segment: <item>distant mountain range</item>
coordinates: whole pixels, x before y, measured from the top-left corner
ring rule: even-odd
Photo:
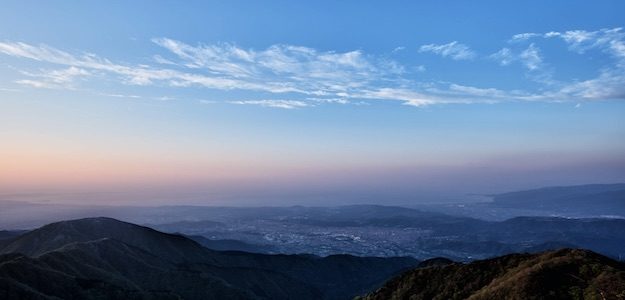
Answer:
[[[567,186],[546,187],[534,189],[486,195],[473,195],[474,198],[482,200],[473,202],[461,201],[456,203],[422,204],[415,204],[413,208],[429,211],[493,221],[502,221],[521,216],[553,216],[575,218],[618,218],[625,219],[625,183],[618,183],[614,184],[594,184]]]
[[[586,215],[616,215],[625,217],[625,183],[617,184],[594,184],[573,186],[557,187],[551,187],[493,195],[493,205],[498,207],[513,208],[518,208],[556,212],[564,214]]]
[[[413,300],[446,299],[577,299],[625,299],[625,264],[610,259],[587,250],[564,249],[536,254],[513,254],[486,260],[477,261],[467,264],[452,263],[443,261],[433,265],[423,266],[407,272],[389,281],[380,289],[359,299],[364,300],[407,299]]]
[[[332,207],[306,207],[302,206],[282,207],[224,207],[202,206],[154,206],[150,207],[62,204],[13,201],[17,199],[29,198],[24,196],[0,195],[0,229],[32,229],[55,221],[83,218],[93,216],[105,216],[140,224],[160,225],[168,224],[169,228],[161,228],[169,232],[175,232],[175,228],[196,229],[224,225],[223,221],[236,219],[245,220],[285,218],[290,219],[300,218],[304,222],[308,219],[320,221],[327,221],[326,225],[339,224],[340,218],[349,219],[358,214],[367,219],[380,218],[401,214],[413,217],[417,215],[416,210],[409,211],[404,207],[399,207],[376,205],[355,205]],[[559,187],[549,187],[531,190],[491,195],[493,201],[468,203],[459,199],[463,203],[428,205],[418,204],[429,200],[415,195],[414,207],[419,209],[423,218],[435,217],[433,213],[468,217],[480,219],[501,221],[520,216],[553,216],[583,218],[596,217],[616,217],[625,218],[625,183],[618,184],[599,184]],[[398,213],[398,209],[404,209],[404,213]]]
[[[331,207],[223,207],[189,206],[139,207],[70,206],[11,202],[0,202],[0,229],[27,229],[39,224],[92,215],[104,215],[143,225],[161,231],[185,236],[210,249],[222,251],[231,250],[270,254],[295,254],[306,253],[321,256],[336,254],[385,257],[410,256],[421,260],[439,256],[459,261],[470,261],[519,252],[536,252],[564,247],[588,249],[616,259],[625,259],[625,218],[618,217],[620,204],[625,200],[620,196],[625,184],[611,184],[548,188],[495,195],[493,202],[474,204],[461,204],[463,211],[472,211],[478,216],[497,216],[488,220],[453,214],[454,210],[443,213],[403,207],[375,205],[354,205]],[[9,238],[21,232],[18,231],[0,231],[0,250]],[[528,216],[515,216],[520,212],[528,212]]]
[[[164,233],[145,227],[108,218],[88,218],[54,223],[23,233],[8,233],[0,246],[0,299],[350,299],[361,296],[365,299],[617,299],[625,295],[625,265],[590,251],[569,249],[530,254],[515,254],[463,264],[444,258],[435,258],[420,262],[412,258],[401,257],[389,258],[360,257],[345,255],[322,257],[311,255],[270,255],[233,251],[213,251],[184,236]],[[507,231],[532,219],[518,219],[502,225]],[[557,224],[543,224],[559,230]]]
[[[206,221],[150,225],[159,230],[187,234],[209,248],[220,250],[241,250],[265,253],[303,253],[312,252],[321,255],[326,251],[349,253],[372,256],[402,256],[407,255],[422,259],[438,256],[444,256],[455,260],[466,261],[519,252],[535,252],[566,247],[589,249],[614,258],[625,257],[625,219],[604,218],[517,217],[503,221],[487,221],[399,207],[362,205],[330,208],[265,208],[255,217],[247,216],[253,209],[222,209],[222,213],[229,212],[229,217],[218,222]],[[219,240],[228,240],[222,244]]]
[[[368,292],[379,286],[387,279],[403,271],[416,266],[418,261],[411,258],[378,258],[337,255],[322,258],[310,255],[266,255],[232,251],[222,252],[210,250],[183,236],[163,233],[152,229],[108,218],[88,218],[50,224],[10,239],[0,248],[0,299],[229,299],[348,299]]]

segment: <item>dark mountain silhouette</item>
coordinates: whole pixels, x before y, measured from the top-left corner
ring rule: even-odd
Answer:
[[[179,235],[162,233],[150,228],[119,221],[114,219],[101,217],[58,222],[47,225],[35,230],[23,234],[1,249],[0,253],[19,253],[31,256],[37,256],[55,250],[72,243],[92,241],[107,238],[111,238],[124,243],[144,249],[157,256],[176,262],[197,260],[202,261],[207,258],[205,249],[195,242]]]
[[[0,299],[49,299],[53,298],[74,299],[116,298],[135,299],[266,299],[348,299],[367,292],[379,286],[388,278],[416,265],[417,261],[410,258],[367,258],[344,255],[321,257],[306,255],[267,255],[233,251],[222,252],[210,250],[183,236],[164,233],[148,228],[107,218],[90,218],[50,224],[17,237],[0,250]]]
[[[625,235],[625,219],[599,218],[588,218],[584,219],[551,217],[517,217],[505,221],[495,222],[467,219],[457,222],[440,222],[429,227],[420,227],[430,229],[433,236],[447,238],[433,238],[423,242],[421,249],[440,256],[444,256],[461,260],[467,257],[475,259],[497,256],[511,253],[526,252],[537,252],[565,248],[585,248],[615,258],[624,255]]]
[[[381,289],[359,299],[363,300],[386,299],[531,299],[623,299],[625,295],[625,265],[621,263],[587,250],[563,249],[536,254],[515,254],[464,264],[457,263],[440,266],[430,266],[409,271],[387,282]]]
[[[625,219],[607,219],[595,218],[581,219],[546,217],[519,217],[494,224],[497,226],[486,227],[476,235],[509,244],[521,244],[528,243],[532,244],[524,251],[529,251],[533,249],[553,249],[568,245],[575,245],[575,248],[585,248],[608,256],[617,257],[623,254],[623,245],[625,245]],[[542,241],[537,243],[531,241]]]
[[[4,230],[0,230],[0,240],[5,240],[13,238],[22,234],[26,232],[27,231],[14,231]]]
[[[434,258],[428,259],[423,261],[419,263],[417,267],[420,268],[431,267],[444,266],[455,263],[451,260],[446,258],[440,257],[436,257]]]
[[[237,240],[229,239],[209,239],[205,237],[197,235],[193,235],[189,236],[185,236],[205,247],[213,250],[222,251],[239,251],[255,253],[275,253],[276,250],[272,246],[268,245],[261,245],[253,244]]]
[[[28,231],[20,230],[11,231],[5,230],[0,230],[0,250],[5,245],[9,243],[15,238],[23,234]]]
[[[0,297],[4,299],[44,299],[55,297],[65,299],[92,299],[101,297],[111,299],[150,299],[203,298],[214,298],[225,297],[237,299],[252,298],[251,294],[247,293],[243,287],[234,287],[215,275],[207,272],[205,276],[199,276],[196,270],[183,268],[153,255],[146,251],[112,239],[103,239],[94,241],[69,244],[56,251],[49,252],[37,257],[29,257],[18,254],[11,254],[1,258],[0,269],[0,282],[5,283],[0,288]],[[274,277],[267,280],[281,284],[288,280]],[[271,286],[267,286],[266,292],[270,295],[279,291],[269,291]],[[241,276],[249,275],[241,271]],[[299,288],[306,288],[302,283]]]

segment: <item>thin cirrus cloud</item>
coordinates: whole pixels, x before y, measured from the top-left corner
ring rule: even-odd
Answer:
[[[403,93],[399,76],[405,71],[401,65],[387,59],[368,56],[361,51],[337,52],[321,52],[311,48],[287,45],[275,45],[261,51],[247,50],[228,44],[192,46],[175,40],[161,38],[152,40],[158,45],[169,51],[173,58],[156,57],[157,64],[152,66],[119,64],[93,54],[76,55],[45,45],[35,45],[19,42],[0,42],[0,52],[10,56],[29,59],[39,62],[90,71],[94,73],[112,75],[125,85],[162,85],[176,87],[201,87],[225,91],[238,89],[242,90],[280,94],[292,93],[304,96],[326,97],[332,99],[339,97],[348,100],[358,97],[360,99],[395,100],[407,103],[419,103],[424,96],[417,93]],[[410,96],[408,98],[388,97],[388,90],[397,90],[396,95]],[[42,88],[47,87],[44,80],[40,80],[40,84],[35,84],[32,78],[29,85]],[[267,102],[257,101],[252,103],[262,104]],[[397,85],[389,88],[388,83]],[[23,84],[27,82],[17,81]]]
[[[419,48],[419,52],[430,52],[439,55],[443,57],[449,57],[455,60],[468,60],[472,59],[477,55],[469,47],[456,41],[445,44],[431,44],[423,45]]]
[[[543,58],[540,52],[540,49],[532,43],[525,49],[517,53],[509,48],[503,48],[497,52],[488,56],[491,58],[499,62],[500,65],[505,66],[509,65],[517,61],[521,63],[529,70],[536,70],[541,68],[543,62]]]
[[[507,46],[488,56],[486,60],[473,60],[479,55],[467,46],[456,41],[442,45],[430,44],[421,46],[418,52],[435,54],[455,60],[472,60],[475,64],[495,61],[502,66],[521,64],[536,83],[545,84],[543,88],[532,90],[505,90],[494,87],[480,87],[457,83],[427,81],[424,77],[425,67],[408,66],[384,56],[371,55],[359,50],[342,52],[317,50],[312,48],[283,44],[272,45],[264,49],[246,49],[230,43],[204,44],[193,45],[167,38],[156,38],[151,41],[162,50],[152,55],[153,63],[149,65],[139,64],[117,63],[95,54],[87,53],[71,53],[49,46],[7,41],[0,42],[0,53],[18,58],[31,60],[38,69],[34,71],[20,70],[23,78],[15,79],[16,83],[32,88],[77,89],[84,83],[102,78],[128,86],[159,86],[183,88],[203,88],[227,92],[234,90],[248,91],[251,99],[223,100],[232,104],[261,106],[287,109],[311,107],[329,104],[356,104],[379,100],[394,101],[411,106],[422,106],[453,103],[494,103],[506,101],[578,101],[604,99],[625,99],[625,38],[621,28],[595,30],[536,33],[523,33],[512,36]],[[609,66],[597,67],[598,76],[582,80],[556,81],[540,48],[541,39],[561,39],[568,50],[583,54],[591,50],[599,50],[617,62]],[[98,91],[103,96],[117,93]],[[49,65],[55,65],[57,69],[49,69]]]
[[[582,55],[591,50],[597,50],[606,54],[613,59],[613,63],[598,70],[599,75],[594,78],[569,82],[558,82],[549,78],[544,82],[558,87],[554,90],[548,90],[541,94],[533,95],[529,97],[538,100],[544,99],[565,100],[570,99],[585,100],[608,99],[625,99],[625,33],[622,28],[612,28],[593,31],[577,30],[558,32],[553,31],[544,33],[523,33],[514,35],[508,42],[512,44],[521,44],[531,42],[526,50],[516,54],[508,48],[503,48],[489,57],[504,65],[508,65],[515,61],[519,61],[531,71],[540,70],[545,66],[539,48],[534,44],[542,39],[559,39],[564,42],[569,50]]]
[[[542,38],[547,39],[554,38],[558,38],[562,40],[567,44],[569,49],[583,55],[587,51],[593,49],[599,49],[618,58],[621,64],[625,59],[625,33],[621,27],[609,29],[602,29],[595,31],[577,30],[573,30],[561,32],[557,32],[553,31],[545,33],[524,33],[513,36],[510,42],[522,42],[537,38]]]
[[[582,54],[589,50],[598,49],[616,58],[621,65],[625,60],[625,33],[621,27],[609,29],[601,29],[596,31],[574,30],[559,32],[552,31],[545,33],[528,33],[516,34],[510,39],[509,43],[519,43],[526,42],[533,39],[560,39],[566,43],[569,50]]]
[[[303,101],[291,100],[281,100],[272,99],[268,100],[248,100],[228,101],[233,104],[246,105],[259,105],[259,106],[276,108],[291,109],[300,108],[312,106],[311,104]]]
[[[502,66],[507,66],[517,62],[526,69],[525,77],[535,82],[550,87],[564,86],[564,84],[557,82],[554,78],[554,74],[553,69],[547,67],[540,49],[532,42],[526,49],[514,50],[506,47],[488,56],[489,59],[496,61]],[[571,96],[564,93],[558,93],[554,90],[551,95],[556,100],[561,101]],[[545,97],[545,95],[536,95],[532,97],[537,99],[541,97]],[[530,34],[521,34],[522,37]]]
[[[71,66],[65,69],[55,70],[43,70],[37,73],[21,72],[31,79],[24,79],[15,81],[20,84],[37,88],[62,89],[74,89],[75,87],[74,83],[78,79],[84,78],[90,75],[88,71],[84,69]]]

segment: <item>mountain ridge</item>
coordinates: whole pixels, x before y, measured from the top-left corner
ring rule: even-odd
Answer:
[[[381,258],[340,255],[321,257],[306,255],[268,255],[234,251],[223,252],[210,250],[183,236],[163,233],[149,228],[107,218],[87,218],[53,223],[27,233],[15,239],[0,250],[0,299],[4,293],[7,299],[27,297],[94,298],[102,297],[143,298],[161,298],[166,299],[180,297],[187,299],[221,298],[246,299],[346,299],[368,291],[381,284],[388,277],[415,266],[419,262],[411,258]],[[48,281],[40,279],[48,276],[56,280],[61,289],[52,288]]]
[[[410,270],[386,282],[384,286],[372,293],[358,298],[362,300],[403,299],[559,299],[620,299],[625,297],[625,264],[587,250],[577,249],[561,249],[534,254],[512,254],[465,264],[457,263]]]
[[[556,186],[491,195],[494,198],[492,204],[497,207],[539,209],[567,213],[603,214],[608,215],[612,214],[625,216],[625,183],[615,183],[613,184],[593,184],[569,186]]]

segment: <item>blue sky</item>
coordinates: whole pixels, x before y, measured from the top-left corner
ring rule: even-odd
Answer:
[[[0,129],[1,150],[0,190],[7,193],[41,191],[126,191],[162,189],[172,196],[163,201],[140,196],[142,203],[164,202],[218,204],[411,203],[460,199],[471,193],[488,193],[548,185],[624,181],[625,173],[625,35],[622,1],[527,1],[509,4],[498,1],[415,2],[411,1],[317,1],[306,4],[292,1],[245,2],[241,1],[140,2],[5,1],[0,12]],[[184,200],[179,191],[194,191],[194,197]]]

